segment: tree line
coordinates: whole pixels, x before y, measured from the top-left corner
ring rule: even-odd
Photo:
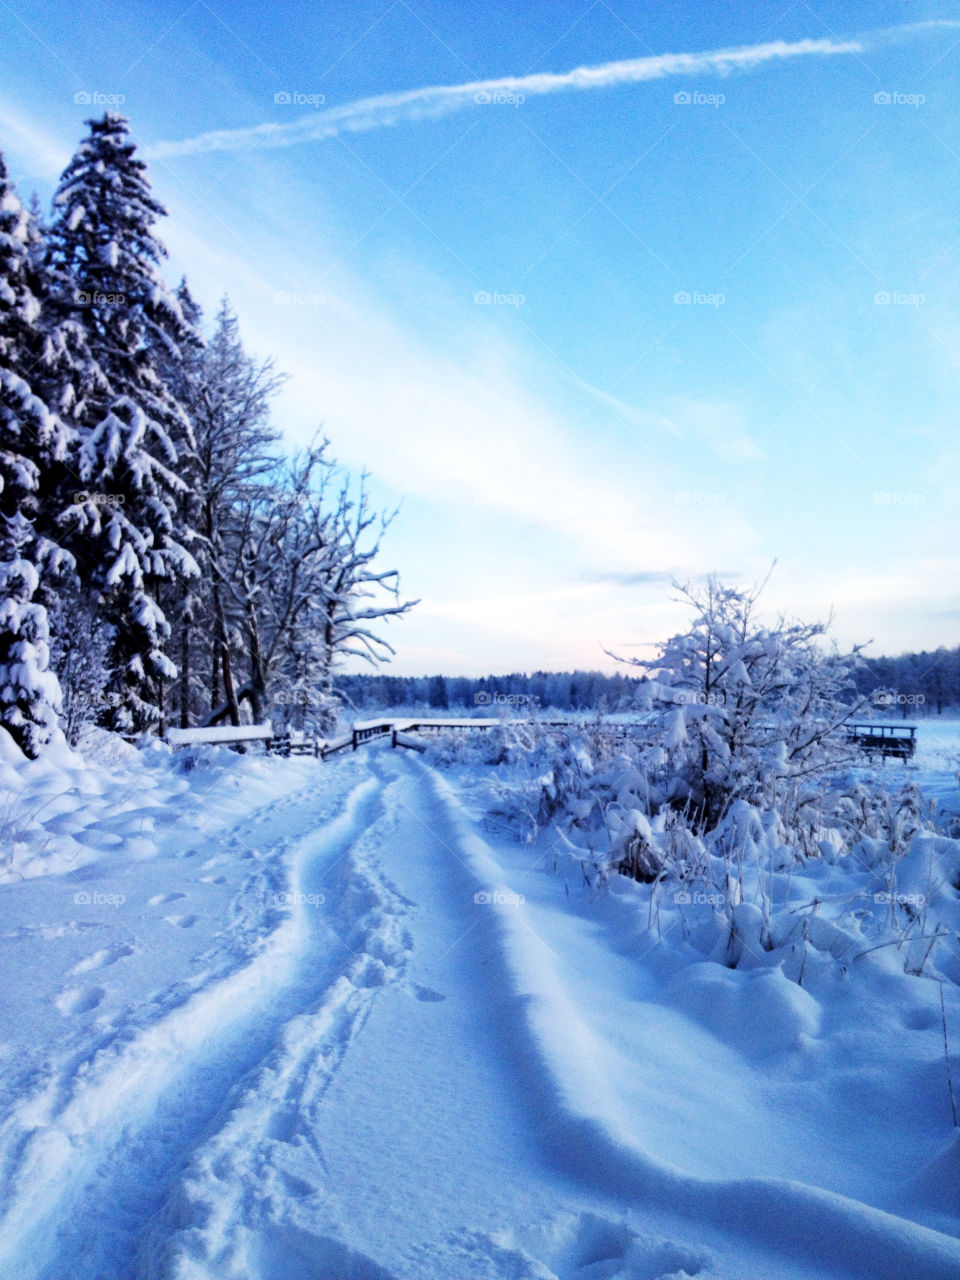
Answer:
[[[405,676],[383,673],[342,673],[336,680],[337,693],[348,707],[361,711],[395,708],[495,712],[511,708],[521,711],[548,708],[565,711],[626,711],[646,708],[645,677],[589,671],[551,672],[541,670],[477,677],[435,675]],[[850,686],[838,694],[840,702],[863,698],[864,714],[877,715],[897,714],[906,717],[940,714],[960,708],[960,646],[895,656],[867,657],[859,652],[857,663],[851,666]]]
[[[337,678],[337,689],[345,703],[357,710],[393,708],[424,708],[437,711],[474,709],[481,714],[496,714],[509,709],[530,711],[540,707],[561,710],[595,710],[601,708],[611,711],[630,709],[634,704],[639,678],[618,673],[610,675],[597,671],[550,672],[538,670],[531,673],[517,672],[499,676],[489,675],[477,678],[437,675],[413,677],[388,674],[344,673]]]
[[[206,339],[204,318],[185,281],[174,291],[160,272],[166,251],[154,228],[164,215],[123,117],[109,112],[89,129],[59,181],[48,220],[35,200],[24,206],[0,154],[0,724],[28,756],[36,757],[61,725],[72,742],[89,720],[129,736],[178,724],[260,719],[276,707],[307,706],[318,729],[335,717],[334,668],[349,653],[377,662],[393,652],[377,625],[414,604],[399,598],[397,573],[377,568],[381,538],[392,517],[371,511],[364,477],[353,485],[340,471],[325,439],[290,457],[281,450],[270,407],[282,381],[272,362],[256,360],[244,350],[229,302],[224,299]]]
[[[960,645],[952,649],[941,647],[937,650],[903,654],[895,657],[866,658],[856,676],[859,691],[869,695],[874,708],[897,713],[906,718],[919,715],[937,715],[960,708]]]

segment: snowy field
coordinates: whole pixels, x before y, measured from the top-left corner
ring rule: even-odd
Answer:
[[[525,845],[485,817],[490,769],[466,764],[446,769],[384,743],[323,761],[240,756],[223,748],[135,751],[100,740],[82,758],[62,750],[29,765],[8,754],[0,764],[0,942],[3,966],[0,1275],[18,1280],[290,1280],[813,1280],[842,1277],[937,1280],[960,1277],[960,1152],[948,1092],[940,998],[942,989],[956,1090],[960,1084],[960,959],[946,983],[909,975],[890,947],[843,964],[816,949],[801,984],[787,963],[732,969],[704,961],[685,925],[648,928],[646,887],[618,876],[600,893],[577,881],[547,835]],[[956,807],[960,723],[921,722],[916,761],[879,767],[886,779],[913,778],[944,808]],[[840,867],[804,868],[813,892],[845,890]],[[953,884],[936,885],[945,920],[959,897]]]

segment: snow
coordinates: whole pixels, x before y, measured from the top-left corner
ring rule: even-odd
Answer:
[[[23,1280],[286,1280],[600,1280],[828,1280],[828,1276],[938,1280],[960,1275],[959,1148],[949,1109],[939,1000],[942,989],[952,1048],[960,1041],[960,1003],[955,982],[908,976],[888,948],[842,967],[812,947],[802,985],[780,964],[728,968],[703,954],[711,904],[664,904],[659,935],[646,927],[650,888],[620,876],[591,891],[548,831],[528,846],[485,818],[490,767],[473,761],[442,771],[385,740],[326,760],[280,759],[210,747],[132,749],[101,733],[73,752],[60,740],[38,761],[26,762],[0,732],[0,944],[6,992],[0,1015],[0,1274]],[[960,727],[921,733],[915,774],[945,794]],[[936,836],[901,862],[899,890],[910,893],[953,842]],[[794,873],[842,893],[842,869],[827,862]],[[751,902],[733,907],[744,940],[760,927]],[[821,918],[816,943],[828,948],[839,930]],[[957,890],[939,884],[938,910],[956,907]],[[624,820],[648,840],[657,834],[629,813]]]
[[[397,716],[389,715],[381,718],[354,722],[354,728],[359,730],[383,727],[388,730],[392,728],[402,731],[413,729],[421,726],[439,728],[467,728],[472,729],[497,727],[502,724],[502,720],[494,718],[453,719],[449,718]]]
[[[166,735],[167,740],[171,745],[180,746],[203,744],[224,744],[257,740],[268,740],[274,735],[271,721],[256,725],[224,725],[182,729],[176,728],[169,728]]]

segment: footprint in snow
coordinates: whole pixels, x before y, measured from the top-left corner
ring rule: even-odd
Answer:
[[[199,918],[196,914],[181,916],[165,916],[164,920],[174,926],[185,929],[193,927],[197,922]]]
[[[164,905],[174,901],[183,899],[187,896],[182,892],[171,892],[164,894],[159,894],[155,895],[148,900],[148,906],[154,906]]]
[[[135,950],[131,945],[122,944],[114,947],[98,950],[80,961],[70,970],[71,975],[76,975],[113,965],[123,958],[135,954]]]
[[[66,990],[59,995],[54,1003],[63,1016],[72,1016],[90,1012],[99,1006],[106,993],[104,987],[94,987],[86,989],[74,988]]]
[[[667,1238],[646,1236],[633,1230],[625,1223],[606,1219],[587,1210],[555,1221],[553,1230],[545,1242],[548,1247],[542,1259],[560,1280],[626,1280],[687,1280],[712,1270],[712,1258],[705,1250],[693,1249]]]
[[[433,989],[416,984],[412,984],[410,991],[418,1001],[425,1002],[440,1002],[446,999],[445,995]]]
[[[221,876],[207,876],[201,877],[201,883],[218,885],[225,884],[227,881],[225,876],[219,875]]]
[[[940,1024],[940,1013],[933,1008],[913,1008],[903,1011],[901,1018],[901,1023],[904,1028],[910,1030],[925,1030]]]

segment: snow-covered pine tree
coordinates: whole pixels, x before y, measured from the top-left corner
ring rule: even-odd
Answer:
[[[71,430],[43,398],[54,377],[60,347],[55,332],[45,332],[42,312],[43,282],[34,253],[30,215],[25,211],[0,154],[0,720],[28,756],[35,757],[52,736],[61,697],[56,679],[48,670],[48,622],[43,600],[38,595],[42,574],[52,583],[70,564],[61,549],[35,529],[48,513],[42,499],[50,493],[52,467],[65,461]]]
[[[158,601],[171,626],[170,650],[179,666],[178,681],[170,689],[172,709],[179,719],[180,728],[191,724],[191,708],[203,706],[201,681],[194,662],[194,633],[204,614],[204,597],[209,588],[209,574],[205,572],[206,544],[199,532],[203,510],[199,485],[200,474],[194,415],[203,398],[205,346],[199,337],[204,314],[183,278],[176,293],[183,317],[195,337],[173,352],[160,348],[157,352],[157,372],[184,411],[185,423],[175,423],[171,439],[178,455],[177,473],[185,486],[177,496],[178,511],[176,523],[200,570],[198,575],[170,577],[158,586]]]
[[[0,154],[0,483],[4,515],[12,516],[30,502],[38,487],[41,457],[50,451],[55,425],[46,405],[33,391],[30,378],[40,340],[39,330],[40,304],[31,286],[33,273],[28,250],[28,218]]]
[[[75,554],[82,581],[100,597],[102,612],[113,628],[111,689],[117,701],[106,709],[103,722],[120,731],[139,732],[160,720],[164,683],[174,678],[177,670],[164,651],[171,630],[157,599],[159,584],[172,577],[199,573],[179,523],[178,497],[185,485],[176,473],[176,435],[191,430],[184,410],[158,372],[158,351],[174,362],[185,343],[197,340],[158,268],[167,253],[152,228],[165,211],[152,195],[144,162],[136,157],[125,118],[111,113],[87,122],[90,132],[63,173],[54,201],[55,219],[49,231],[48,265],[62,282],[58,300],[60,316],[84,326],[90,359],[108,380],[84,402],[76,461],[83,488],[61,517],[67,544]]]
[[[0,723],[29,758],[36,758],[48,743],[57,727],[57,716],[60,709],[60,689],[56,677],[49,669],[49,629],[46,609],[34,600],[39,583],[37,561],[41,559],[31,524],[20,511],[13,516],[0,516]]]

